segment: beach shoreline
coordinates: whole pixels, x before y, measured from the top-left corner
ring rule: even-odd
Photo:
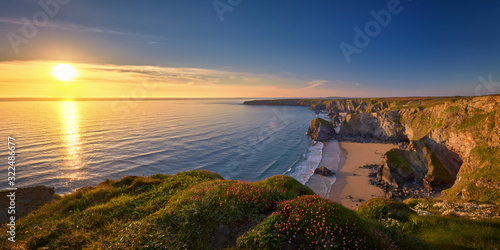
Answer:
[[[336,181],[332,186],[327,198],[351,209],[355,209],[364,201],[372,198],[385,196],[384,191],[380,188],[370,184],[369,169],[360,167],[369,164],[378,164],[382,162],[384,154],[392,148],[397,148],[396,144],[377,143],[343,142],[339,142],[341,153],[346,160],[336,171]],[[327,155],[328,151],[325,151],[324,159],[328,159]],[[325,164],[322,160],[321,164]]]
[[[323,166],[335,173],[341,168],[345,161],[345,156],[341,152],[340,146],[338,141],[333,140],[331,141],[318,142],[323,144],[322,155],[321,161],[319,163],[318,167]],[[317,194],[323,197],[328,198],[329,194],[334,183],[338,180],[336,175],[326,177],[318,174],[313,174],[308,180],[305,185],[309,187]]]

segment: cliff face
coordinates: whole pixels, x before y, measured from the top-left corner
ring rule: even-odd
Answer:
[[[378,103],[370,105],[369,100],[354,106],[349,103],[342,105],[335,105],[337,110],[350,112],[340,126],[340,134],[342,139],[369,139],[394,142],[407,142],[406,150],[394,151],[386,156],[387,161],[384,172],[381,177],[385,176],[387,182],[401,186],[406,181],[419,182],[427,190],[440,190],[450,188],[444,192],[444,197],[451,199],[486,201],[500,201],[500,191],[497,187],[500,183],[500,96],[485,96],[481,97],[434,99],[419,101],[409,101],[404,104],[400,101],[388,101],[384,104]]]
[[[335,130],[333,124],[330,122],[320,118],[316,118],[312,120],[307,133],[313,140],[318,140],[318,141],[331,139],[336,135]]]
[[[328,100],[314,99],[280,101],[275,100],[265,104],[282,103],[293,103],[298,106],[308,106],[314,111],[327,110],[334,124],[340,124],[340,131],[336,138],[343,140],[376,141],[400,143],[402,149],[386,153],[386,164],[382,167],[379,178],[397,187],[412,181],[429,191],[446,189],[443,193],[443,197],[450,200],[458,200],[488,202],[500,202],[500,131],[500,96],[491,96],[471,97],[421,98],[347,99]],[[339,112],[348,112],[342,122],[338,122]]]

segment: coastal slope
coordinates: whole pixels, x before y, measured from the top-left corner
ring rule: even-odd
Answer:
[[[221,176],[212,172],[199,170],[183,172],[173,175],[158,174],[148,177],[128,176],[116,181],[107,180],[94,187],[84,187],[71,194],[61,197],[17,221],[15,242],[10,242],[5,234],[1,235],[0,249],[111,249],[224,249],[230,247],[241,249],[313,249],[326,246],[330,248],[347,248],[351,249],[362,246],[372,249],[394,249],[394,247],[405,247],[408,242],[399,243],[391,239],[386,228],[375,226],[361,218],[353,211],[331,201],[315,195],[310,189],[291,177],[279,175],[257,182],[248,182],[229,180],[223,180]],[[425,246],[422,242],[414,240],[413,244]],[[1,230],[8,230],[4,224]]]

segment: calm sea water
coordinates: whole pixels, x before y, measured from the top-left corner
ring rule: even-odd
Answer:
[[[142,175],[147,176],[158,173],[173,174],[181,171],[203,169],[217,172],[225,178],[251,181],[260,180],[276,174],[290,174],[305,183],[312,174],[312,170],[318,166],[322,156],[322,143],[314,144],[305,136],[310,120],[317,116],[305,107],[244,106],[242,99],[224,99],[190,100],[135,101],[128,102],[106,101],[82,101],[0,102],[0,142],[5,145],[0,153],[4,178],[0,178],[0,189],[7,189],[7,136],[16,138],[16,187],[39,185],[55,186],[58,194],[70,192],[83,186],[95,185],[106,179],[118,179],[127,175]]]

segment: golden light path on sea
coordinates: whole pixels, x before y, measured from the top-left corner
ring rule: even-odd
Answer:
[[[62,127],[64,147],[66,151],[65,164],[64,169],[67,174],[61,177],[68,178],[71,180],[79,179],[80,175],[79,171],[82,166],[81,158],[80,139],[80,130],[78,112],[78,103],[74,101],[63,101],[60,103],[61,111]]]

